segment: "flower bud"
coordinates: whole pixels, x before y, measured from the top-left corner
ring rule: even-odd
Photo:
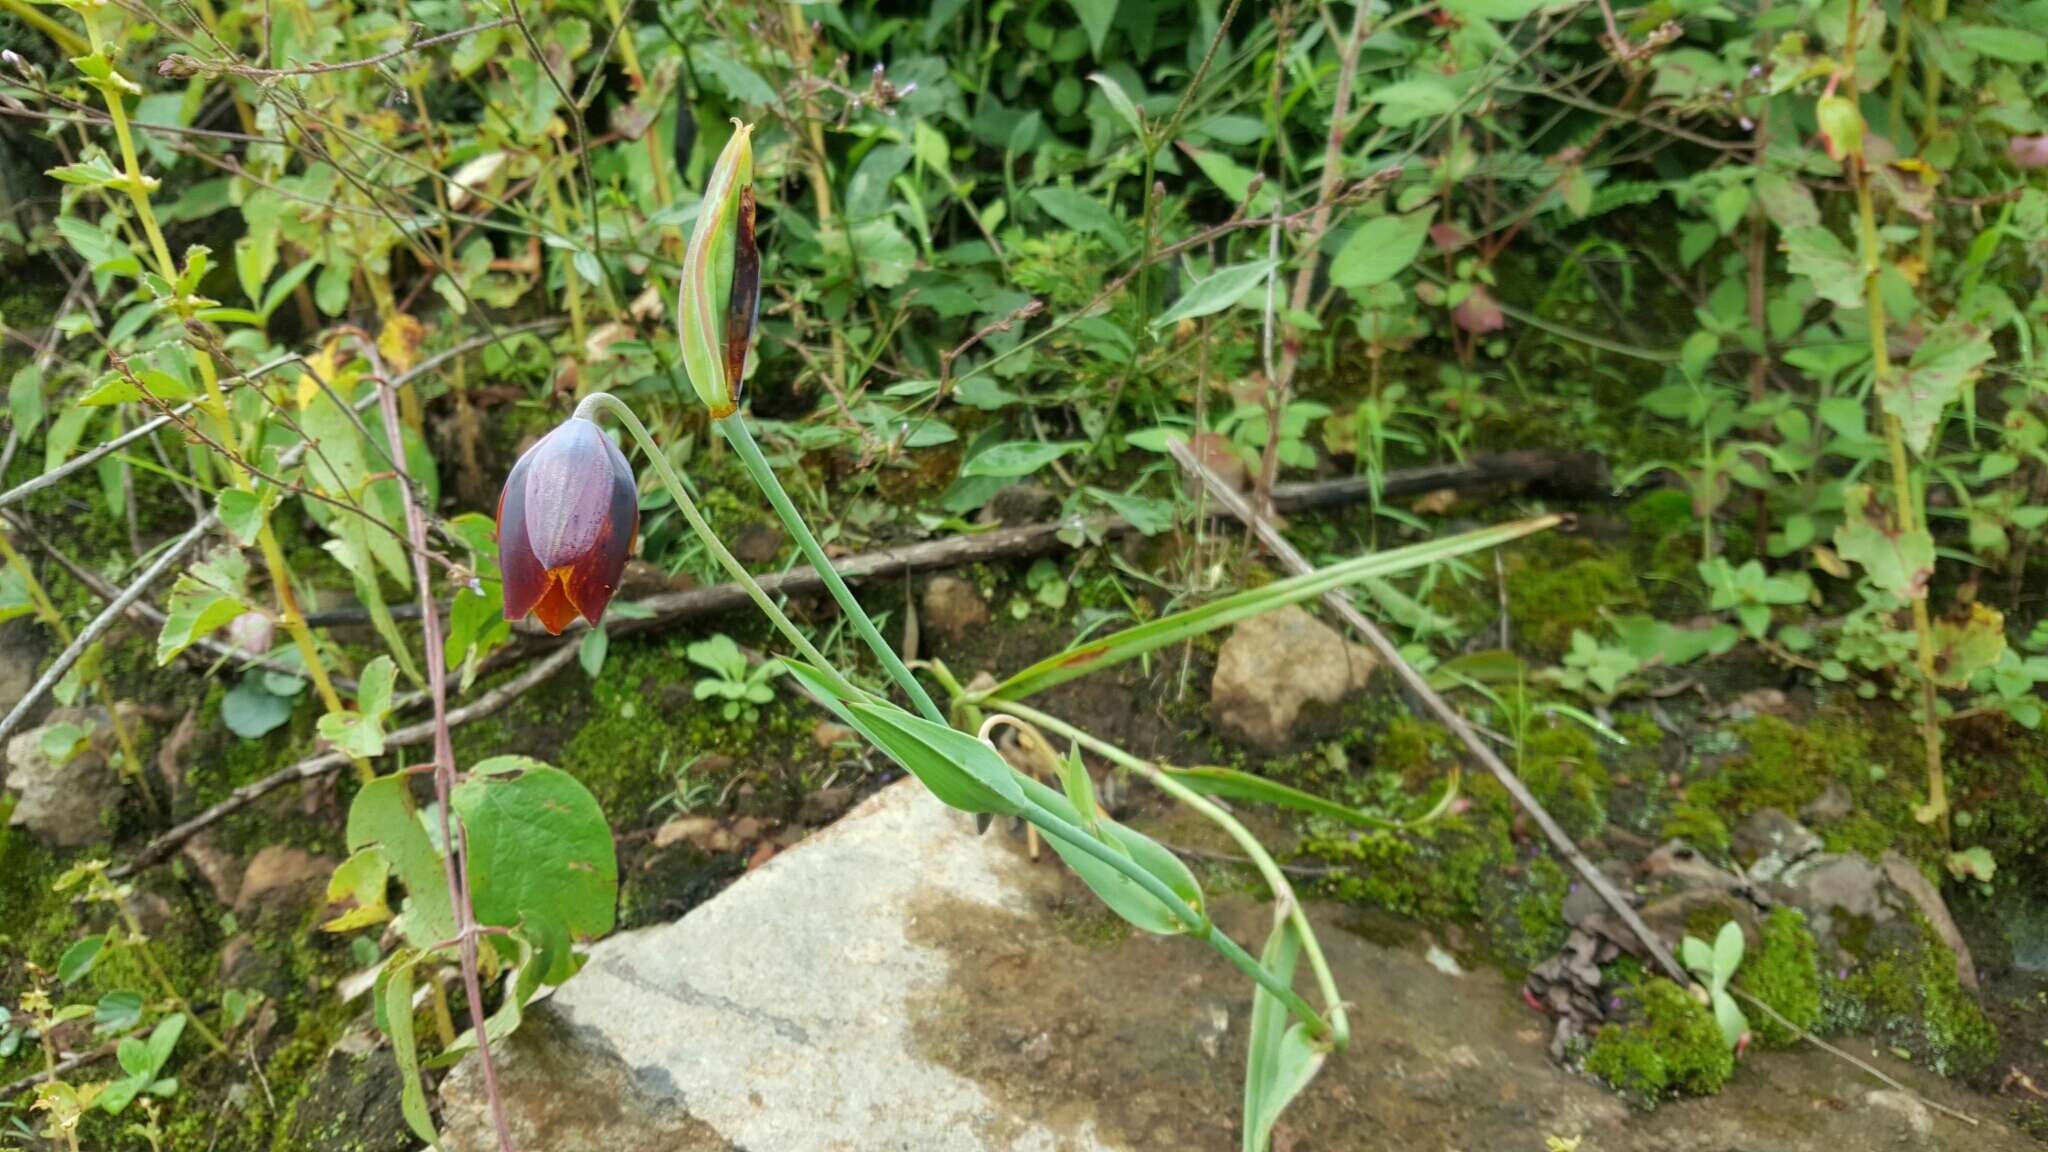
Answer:
[[[735,121],[735,132],[717,160],[705,190],[683,265],[678,301],[678,330],[683,364],[694,388],[715,419],[736,412],[740,388],[759,305],[759,256],[754,233],[751,126]]]
[[[522,455],[510,473],[500,500],[497,521],[505,619],[518,620],[532,612],[551,634],[559,635],[579,614],[595,626],[619,584],[637,531],[638,511],[634,473],[621,452],[592,420],[573,415]]]

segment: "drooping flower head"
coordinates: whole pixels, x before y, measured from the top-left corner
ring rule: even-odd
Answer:
[[[684,367],[693,387],[716,420],[737,410],[741,382],[759,306],[759,259],[754,226],[755,205],[751,186],[752,166],[751,126],[734,120],[736,130],[719,157],[709,178],[683,263],[678,301],[678,333]]]
[[[595,626],[617,588],[637,530],[638,510],[634,473],[621,451],[591,419],[572,415],[521,456],[510,473],[500,499],[497,524],[505,619],[517,621],[532,612],[551,634],[559,635],[579,614]]]

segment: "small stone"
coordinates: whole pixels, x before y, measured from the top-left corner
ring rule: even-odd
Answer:
[[[1050,1059],[1052,1052],[1051,1036],[1045,1032],[1039,1032],[1020,1047],[1020,1054],[1025,1061],[1033,1065],[1043,1065]]]
[[[1923,918],[1954,955],[1958,978],[1965,987],[1973,991],[1978,989],[1978,981],[1971,952],[1939,891],[1913,863],[1895,851],[1887,849],[1881,858],[1881,865],[1888,880],[1911,900]]]
[[[1800,818],[1810,824],[1827,824],[1845,819],[1854,812],[1854,798],[1846,785],[1836,780],[1829,780],[1825,785],[1821,794],[1800,809]]]
[[[237,861],[221,847],[211,832],[202,832],[191,839],[181,848],[181,855],[206,882],[222,906],[234,907],[239,889],[240,875],[236,868]]]
[[[235,905],[236,912],[243,912],[299,890],[325,884],[335,866],[334,860],[313,855],[296,848],[280,845],[272,845],[262,849],[249,862],[243,873]]]
[[[0,622],[0,716],[10,712],[24,697],[35,682],[45,649],[45,631],[32,620],[24,617]]]
[[[174,920],[174,911],[168,900],[155,892],[136,890],[124,898],[123,905],[141,927],[146,936],[161,937]]]
[[[760,837],[762,824],[757,818],[750,816],[744,816],[734,821],[731,826],[732,834],[741,841],[752,841]]]
[[[815,745],[821,749],[829,749],[844,742],[854,741],[858,740],[858,734],[852,728],[827,720],[821,720],[814,727],[811,735]]]
[[[1824,846],[1819,836],[1778,809],[1766,807],[1751,813],[1738,824],[1731,836],[1731,848],[1736,859],[1745,865],[1752,880],[1761,883],[1769,883],[1795,863],[1822,850]]]
[[[970,630],[988,624],[989,610],[978,589],[969,581],[953,575],[937,575],[927,581],[921,600],[921,624],[927,629],[947,639],[958,640]]]
[[[850,808],[856,797],[854,789],[848,786],[836,786],[813,791],[804,796],[800,813],[801,822],[812,826],[827,824],[837,819]]]
[[[1917,1146],[1926,1143],[1934,1134],[1934,1120],[1930,1110],[1918,1098],[1901,1091],[1887,1089],[1869,1091],[1864,1098],[1865,1106],[1894,1114],[1904,1126],[1900,1140]]]
[[[1376,667],[1376,658],[1300,608],[1290,605],[1239,622],[1223,645],[1211,686],[1211,707],[1216,720],[1226,733],[1256,747],[1277,751],[1297,742],[1308,733],[1296,731],[1304,709],[1313,705],[1331,708],[1367,683]]]
[[[1207,1008],[1204,1019],[1198,1022],[1195,1031],[1197,1042],[1205,1055],[1212,1059],[1218,1058],[1222,1052],[1222,1044],[1229,1031],[1230,1015],[1226,1006],[1211,1003]]]
[[[710,816],[694,815],[674,817],[663,823],[657,830],[653,841],[655,849],[664,849],[681,842],[687,841],[702,847],[712,832],[718,829],[717,821]]]
[[[119,784],[101,745],[102,738],[111,735],[107,712],[97,708],[84,710],[60,709],[52,712],[45,726],[18,733],[7,743],[5,786],[18,796],[9,824],[25,828],[53,848],[77,848],[103,839],[102,811],[119,800]],[[90,735],[76,752],[60,762],[44,752],[45,735],[67,723],[90,729]]]
[[[750,525],[742,530],[731,546],[733,554],[742,561],[754,565],[766,565],[777,559],[787,540],[786,532],[777,524],[763,522]]]
[[[416,1145],[400,1108],[400,1073],[390,1053],[376,1051],[377,1043],[365,1024],[357,1024],[329,1051],[305,1096],[294,1106],[285,1145],[306,1152],[401,1152]]]
[[[1042,485],[1026,482],[1003,486],[997,490],[984,507],[981,518],[984,522],[993,522],[1011,526],[1030,524],[1049,520],[1059,512],[1060,497]]]

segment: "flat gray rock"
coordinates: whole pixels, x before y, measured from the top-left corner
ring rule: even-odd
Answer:
[[[967,821],[906,780],[676,922],[599,942],[588,965],[500,1049],[500,1078],[519,1149],[553,1152],[829,1152],[877,1150],[1235,1151],[1250,984],[1203,945],[1129,933],[1050,859],[1032,863],[1017,840],[998,831],[977,840]],[[1546,1058],[1547,1027],[1495,973],[1449,975],[1425,959],[1426,942],[1361,936],[1348,909],[1317,909],[1322,938],[1352,1009],[1354,1039],[1283,1121],[1275,1146],[1292,1150],[1539,1149],[1551,1134],[1606,1152],[1825,1152],[1882,1147],[2011,1152],[2037,1147],[1996,1123],[2002,1109],[1855,1042],[1853,1049],[1930,1098],[1985,1119],[1975,1130],[1932,1113],[1822,1052],[1751,1053],[1723,1095],[1641,1113]],[[473,1060],[451,1074],[440,1090],[449,1152],[495,1149]],[[1217,921],[1256,948],[1271,910],[1242,896],[1215,900]]]

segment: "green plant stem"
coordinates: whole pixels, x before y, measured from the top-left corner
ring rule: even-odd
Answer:
[[[228,1049],[219,1035],[206,1025],[192,1005],[178,992],[175,984],[156,958],[136,915],[125,901],[116,898],[113,902],[126,927],[144,967],[158,984],[168,1001],[175,1007],[185,1012],[191,1025],[206,1044],[218,1054],[226,1055]]]
[[[836,601],[892,679],[908,695],[924,718],[944,725],[946,717],[879,632],[830,561],[783,488],[738,412],[719,419],[716,423],[734,447],[746,469],[769,500],[781,521]]]
[[[659,446],[627,404],[607,392],[593,392],[580,402],[575,414],[586,419],[599,408],[611,413],[638,443],[696,535],[723,568],[805,660],[821,670],[833,681],[833,687],[852,695],[861,695],[794,624],[730,551],[701,514],[682,479]]]
[[[1221,806],[1173,779],[1169,772],[1056,717],[1021,704],[1001,700],[988,702],[989,707],[1071,740],[1120,767],[1143,776],[1155,786],[1222,828],[1250,859],[1295,928],[1308,957],[1329,1015],[1332,1045],[1339,1051],[1347,1047],[1349,1039],[1348,1019],[1332,973],[1310,923],[1277,863],[1253,834]]]
[[[1946,838],[1948,821],[1931,621],[1924,590],[1911,598],[1922,703],[1921,721],[1927,781],[1927,803],[1916,815],[1925,821],[1938,821]],[[1875,393],[1881,398],[1892,385],[1892,368],[1888,349],[1885,310],[1880,281],[1880,246],[1868,176],[1861,155],[1850,157],[1856,191]],[[1908,535],[1920,529],[1921,519],[1901,423],[1896,416],[1886,411],[1883,420],[1899,530]]]

